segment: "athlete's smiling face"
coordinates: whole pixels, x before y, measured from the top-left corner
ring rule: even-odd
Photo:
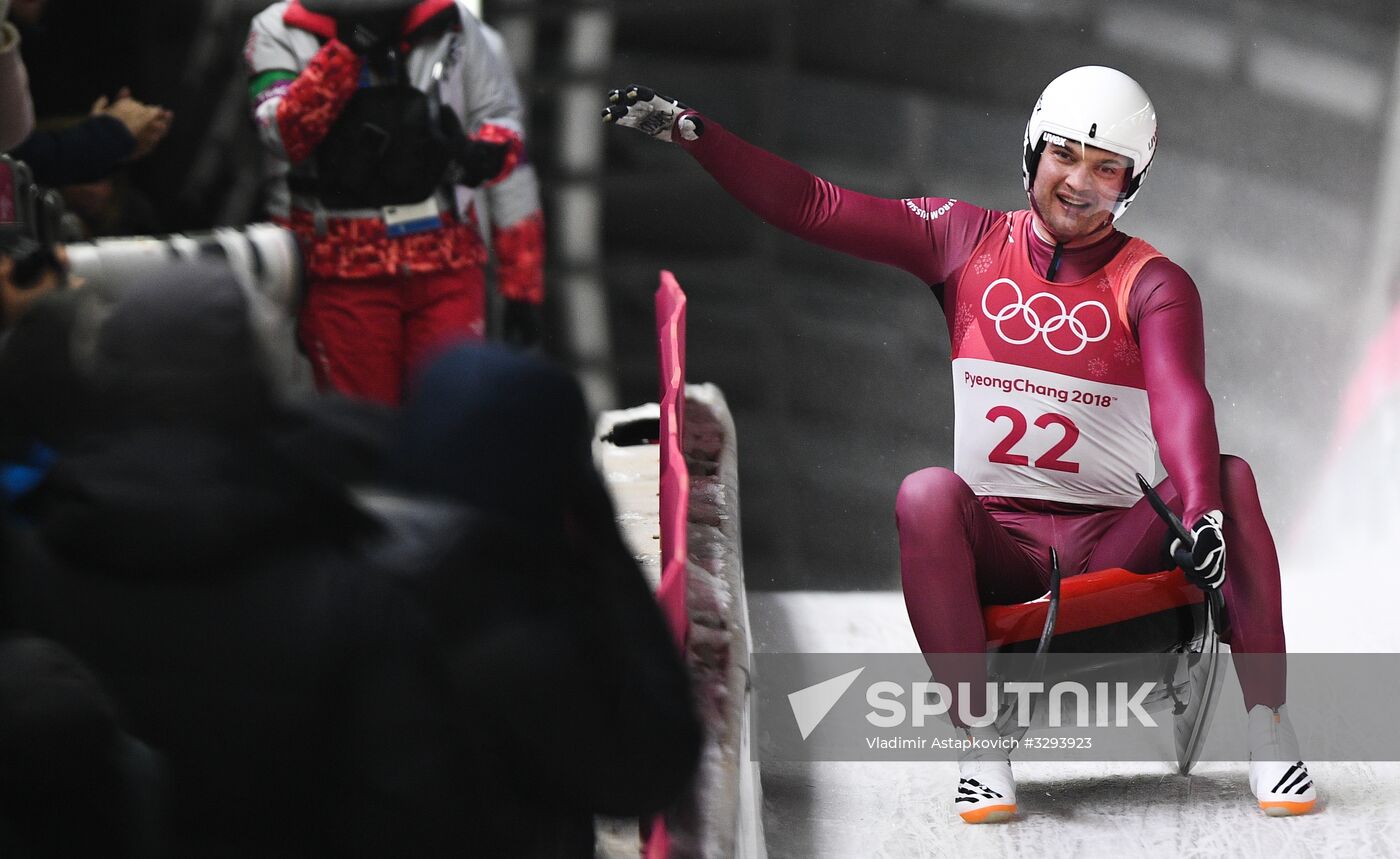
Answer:
[[[1049,238],[1068,245],[1092,242],[1106,235],[1112,224],[1112,210],[1130,178],[1131,162],[1124,156],[1073,141],[1059,143],[1048,141],[1038,164],[1032,190],[1036,213]]]

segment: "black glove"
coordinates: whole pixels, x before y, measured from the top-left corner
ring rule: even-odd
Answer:
[[[404,12],[391,10],[340,14],[334,16],[337,27],[337,39],[362,56],[379,56],[392,48],[399,37],[404,16]]]
[[[498,176],[503,169],[509,150],[509,145],[505,143],[495,143],[460,137],[460,141],[455,148],[454,161],[456,166],[455,183],[471,187],[476,187]]]
[[[502,339],[509,345],[524,349],[530,349],[541,343],[543,332],[543,319],[542,306],[521,300],[506,300],[504,308],[502,326]]]
[[[449,108],[444,108],[439,115],[439,131],[449,148],[452,160],[451,172],[448,178],[451,183],[472,187],[476,187],[498,176],[503,168],[509,152],[509,144],[489,142],[472,139],[466,135],[455,112]]]
[[[1221,511],[1212,510],[1203,515],[1191,528],[1195,543],[1189,551],[1180,539],[1173,540],[1170,549],[1171,555],[1176,564],[1182,569],[1189,580],[1204,590],[1218,589],[1225,581],[1225,564],[1226,554],[1223,533],[1223,515]]]

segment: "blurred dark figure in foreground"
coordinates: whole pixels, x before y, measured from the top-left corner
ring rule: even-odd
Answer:
[[[593,857],[593,814],[647,815],[666,807],[688,785],[697,763],[701,734],[684,667],[652,595],[618,530],[610,497],[591,461],[586,413],[580,387],[566,372],[532,357],[493,346],[464,346],[447,353],[429,367],[410,396],[393,465],[397,486],[461,506],[451,533],[462,535],[421,582],[445,643],[458,711],[458,728],[477,762],[474,778],[497,787],[474,813],[479,830],[479,856]]]
[[[60,452],[72,448],[85,433],[95,428],[90,393],[74,359],[73,333],[81,306],[94,300],[93,293],[83,290],[61,290],[39,297],[0,344],[0,513],[23,502],[43,481]]]
[[[133,859],[164,855],[161,842],[161,766],[157,755],[121,730],[115,706],[90,671],[69,652],[50,640],[17,637],[0,642],[0,854],[11,859],[56,859],[63,857],[101,857]]]
[[[180,856],[435,856],[466,843],[452,832],[462,801],[452,781],[461,771],[449,742],[442,680],[426,622],[401,580],[368,564],[359,546],[378,531],[341,485],[313,473],[278,448],[279,407],[256,357],[245,299],[230,275],[220,269],[181,263],[123,291],[80,364],[90,366],[95,409],[104,428],[60,456],[9,523],[3,539],[3,626],[49,637],[69,647],[103,679],[136,735],[163,754],[169,764],[173,853]]]

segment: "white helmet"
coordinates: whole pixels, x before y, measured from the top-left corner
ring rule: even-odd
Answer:
[[[1042,93],[1027,123],[1024,140],[1023,175],[1024,186],[1029,194],[1047,135],[1086,144],[1119,154],[1131,160],[1131,179],[1112,211],[1114,219],[1120,217],[1135,197],[1150,167],[1157,146],[1157,126],[1155,108],[1146,93],[1138,83],[1122,72],[1102,66],[1084,66],[1064,73],[1052,81]]]

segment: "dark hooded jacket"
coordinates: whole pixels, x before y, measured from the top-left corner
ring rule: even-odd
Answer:
[[[456,755],[448,743],[440,670],[426,622],[400,579],[369,564],[360,548],[378,529],[344,492],[281,452],[272,432],[278,410],[255,357],[245,304],[235,282],[215,269],[182,265],[125,292],[97,337],[94,382],[106,430],[64,453],[6,533],[2,608],[4,625],[56,639],[90,665],[112,693],[130,731],[164,755],[169,765],[175,853],[181,856],[337,856],[436,855],[453,842]]]
[[[393,481],[401,488],[460,505],[451,547],[428,571],[421,583],[445,644],[464,742],[472,749],[477,777],[499,786],[478,809],[481,855],[527,857],[592,857],[594,814],[646,816],[666,808],[689,784],[697,764],[701,733],[680,655],[636,562],[622,542],[610,498],[591,460],[587,416],[579,386],[567,373],[542,361],[494,347],[465,346],[441,356],[419,380],[406,405],[401,436],[393,457]]]
[[[150,749],[121,731],[115,706],[90,670],[60,645],[44,639],[19,637],[0,640],[0,854],[9,859],[52,859],[99,856],[109,859],[143,859],[166,855],[163,842],[163,763]]]
[[[93,417],[86,412],[90,405],[85,385],[76,366],[72,349],[72,333],[84,304],[94,298],[86,290],[61,289],[40,297],[19,320],[0,346],[0,459],[14,461],[27,455],[36,441],[50,447],[65,447]]]

